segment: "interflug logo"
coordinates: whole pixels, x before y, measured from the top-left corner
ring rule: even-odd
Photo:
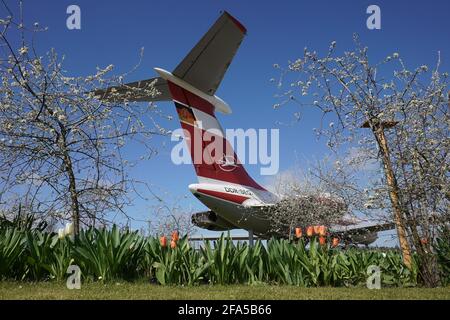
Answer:
[[[279,172],[279,129],[249,129],[245,130],[241,129],[227,129],[225,136],[221,130],[215,128],[206,130],[202,130],[202,125],[200,121],[196,121],[194,129],[189,130],[181,128],[172,132],[171,140],[179,142],[173,148],[171,154],[171,158],[174,164],[217,165],[222,171],[229,172],[233,172],[240,164],[258,164],[262,166],[260,170],[261,175],[273,175]],[[184,138],[180,142],[180,137]]]
[[[221,170],[228,172],[234,171],[237,167],[237,161],[235,157],[233,156],[229,156],[224,154],[221,160],[219,160],[216,162]]]

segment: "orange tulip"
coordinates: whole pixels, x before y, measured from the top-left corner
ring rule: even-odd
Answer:
[[[308,237],[312,237],[314,233],[314,230],[312,226],[308,226],[307,229],[307,231],[306,232]]]
[[[161,247],[166,247],[167,245],[167,240],[166,236],[161,236],[160,239],[160,243]]]
[[[297,238],[301,238],[302,236],[302,229],[300,227],[296,227],[298,228],[295,228],[295,234]]]
[[[333,238],[332,242],[332,246],[333,248],[338,246],[339,242],[339,238]]]
[[[176,241],[172,240],[171,241],[170,246],[172,249],[176,248],[177,244],[176,246]]]
[[[314,226],[313,228],[315,236],[316,235],[320,234],[319,233],[319,226]]]
[[[318,230],[318,234],[321,236],[326,236],[327,232],[327,230],[326,226],[320,225],[322,226],[319,226]]]
[[[321,237],[320,235],[319,240],[320,245],[325,245],[326,243],[326,237],[322,236]]]
[[[172,234],[171,238],[173,242],[174,240],[176,243],[179,239],[179,235],[178,231],[173,231]]]

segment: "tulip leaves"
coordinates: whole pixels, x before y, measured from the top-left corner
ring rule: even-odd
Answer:
[[[258,241],[251,247],[245,242],[236,242],[223,234],[217,241],[204,241],[199,248],[192,247],[186,237],[179,238],[174,247],[162,246],[158,237],[146,237],[136,232],[122,231],[114,225],[111,229],[90,229],[82,231],[76,241],[69,238],[58,239],[57,234],[38,231],[26,231],[10,228],[0,229],[0,279],[56,280],[63,281],[67,276],[66,272],[69,265],[74,264],[80,266],[83,281],[111,281],[117,279],[130,280],[147,279],[163,285],[238,284],[258,284],[262,283],[291,285],[307,287],[324,286],[352,286],[365,285],[368,266],[373,265],[380,267],[382,284],[390,286],[412,286],[417,284],[417,261],[414,262],[414,267],[411,272],[403,265],[400,253],[394,249],[382,251],[377,249],[367,250],[356,248],[344,249],[332,248],[328,245],[320,245],[316,238],[311,238],[307,245],[301,238],[295,243],[286,240],[272,239],[266,242]]]

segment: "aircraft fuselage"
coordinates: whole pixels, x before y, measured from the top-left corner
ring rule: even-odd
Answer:
[[[254,234],[267,234],[270,230],[270,220],[265,217],[259,209],[276,203],[277,197],[269,191],[263,190],[259,190],[239,185],[227,184],[198,183],[189,185],[189,189],[200,201],[212,211],[225,220],[232,226],[239,229],[253,230]]]

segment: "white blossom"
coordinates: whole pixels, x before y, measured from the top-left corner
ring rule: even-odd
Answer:
[[[19,49],[19,53],[20,55],[24,55],[28,53],[28,47],[24,46]]]

